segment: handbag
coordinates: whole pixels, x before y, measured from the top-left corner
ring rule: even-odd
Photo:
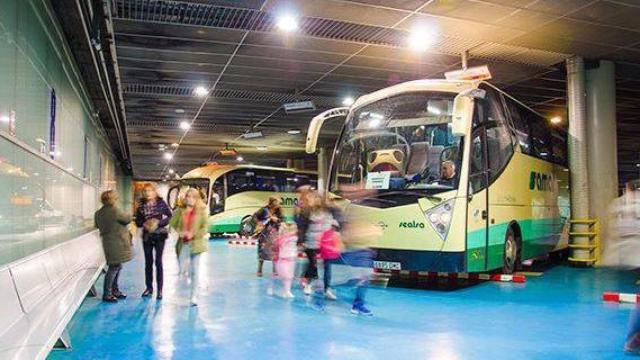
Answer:
[[[327,260],[334,260],[340,257],[341,254],[344,247],[340,238],[340,234],[332,228],[323,232],[320,236],[320,255],[322,259]]]

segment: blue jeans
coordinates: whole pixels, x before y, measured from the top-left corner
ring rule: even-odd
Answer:
[[[373,251],[369,249],[358,249],[345,252],[342,254],[342,258],[345,264],[353,267],[362,268],[371,268],[373,265]],[[369,276],[363,273],[356,279],[354,305],[364,305],[366,292],[369,282]]]

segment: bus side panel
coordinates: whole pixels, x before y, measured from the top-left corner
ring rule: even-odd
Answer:
[[[239,232],[241,222],[244,217],[253,215],[256,211],[267,204],[269,197],[278,195],[281,199],[281,205],[285,221],[293,221],[293,209],[297,203],[297,199],[294,193],[278,193],[263,191],[248,191],[235,194],[228,197],[225,201],[225,210],[221,213],[211,216],[209,220],[209,233],[232,233]]]
[[[519,152],[515,152],[510,162],[500,176],[491,185],[489,189],[489,242],[487,270],[500,268],[503,264],[505,235],[510,224],[515,221],[520,228],[522,237],[521,252],[521,259],[524,260],[543,255],[558,247],[566,223],[568,210],[568,199],[561,195],[560,189],[567,186],[567,172],[557,165],[525,155]]]

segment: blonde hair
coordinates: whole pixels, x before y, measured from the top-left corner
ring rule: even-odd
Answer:
[[[186,198],[190,193],[194,197],[195,201],[194,207],[198,208],[202,207],[206,207],[206,205],[203,200],[202,193],[201,191],[195,188],[190,188],[185,191],[185,192],[181,200],[181,205],[184,209],[185,208],[187,207]]]
[[[113,190],[107,190],[102,193],[100,198],[103,205],[115,205],[116,199],[117,201],[118,196],[117,192]]]

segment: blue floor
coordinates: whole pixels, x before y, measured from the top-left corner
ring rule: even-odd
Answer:
[[[427,286],[417,289],[402,287],[373,287],[368,294],[369,305],[376,315],[370,319],[349,314],[350,289],[345,286],[338,286],[339,301],[330,303],[321,311],[317,300],[306,300],[298,287],[294,291],[296,298],[290,301],[265,295],[268,280],[255,278],[255,249],[230,246],[221,241],[212,241],[210,251],[202,261],[207,283],[203,283],[200,307],[188,307],[187,292],[178,282],[176,261],[169,246],[165,252],[165,299],[161,302],[139,298],[144,286],[141,257],[125,265],[120,286],[130,297],[117,304],[104,304],[99,299],[87,298],[69,326],[73,350],[52,352],[50,359],[355,359],[614,359],[630,357],[621,352],[630,305],[603,304],[600,298],[603,291],[634,292],[633,274],[556,266],[539,277],[529,277],[526,284],[500,283],[483,283],[453,290]],[[340,283],[348,277],[346,271],[337,269],[335,279]]]

